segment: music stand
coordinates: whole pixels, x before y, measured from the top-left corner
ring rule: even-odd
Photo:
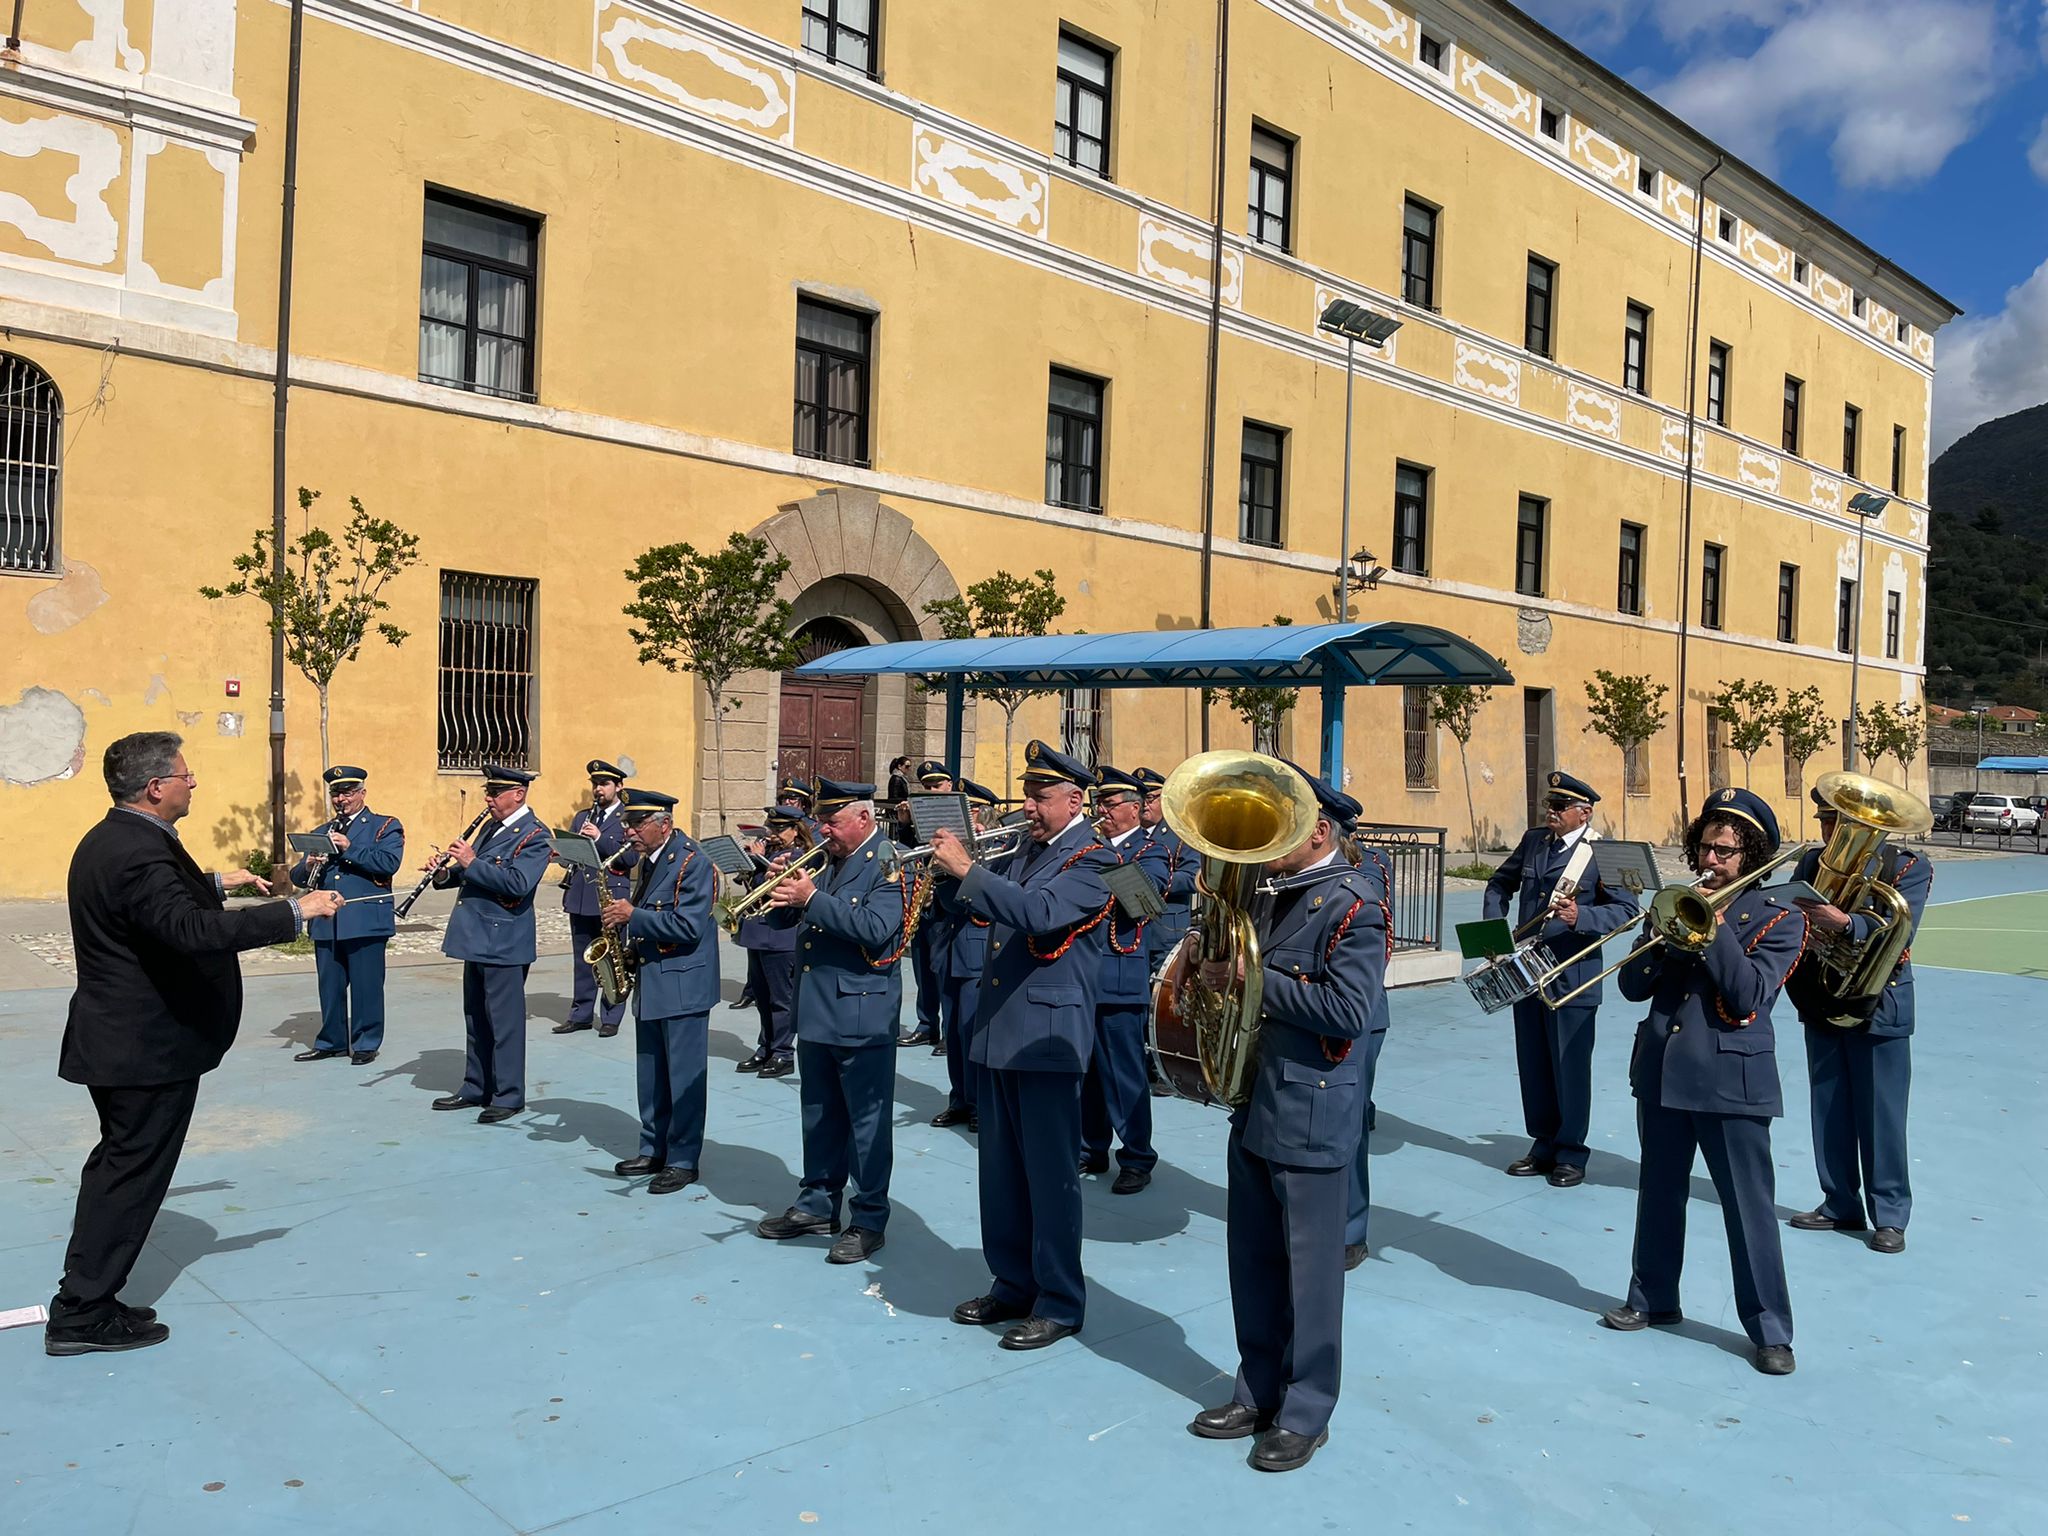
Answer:
[[[324,832],[310,833],[287,832],[287,844],[301,855],[332,857],[336,851],[328,834]]]
[[[1103,882],[1129,917],[1141,922],[1155,918],[1166,910],[1166,905],[1151,877],[1135,864],[1110,866],[1101,871]]]
[[[1487,960],[1511,953],[1514,949],[1513,930],[1504,918],[1495,918],[1457,924],[1455,930],[1460,949],[1461,958]]]
[[[933,834],[942,828],[950,831],[971,849],[975,836],[966,795],[958,792],[913,792],[906,798],[918,847],[929,846],[934,840]]]
[[[561,862],[596,872],[605,862],[598,852],[595,840],[583,834],[574,832],[554,832],[552,836],[554,852]]]
[[[1638,897],[1653,893],[1664,885],[1655,863],[1652,847],[1648,843],[1615,841],[1602,838],[1593,844],[1596,869],[1600,882],[1612,890],[1623,891]]]
[[[700,845],[717,870],[732,878],[737,879],[752,876],[756,867],[752,857],[744,851],[733,837],[722,833],[703,838]]]

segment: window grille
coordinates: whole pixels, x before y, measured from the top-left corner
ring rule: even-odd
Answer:
[[[62,400],[52,379],[42,368],[25,358],[0,351],[0,571],[53,572],[58,569],[57,512],[62,450]]]
[[[443,769],[478,769],[488,763],[514,767],[534,767],[535,623],[537,581],[444,570],[440,576],[438,766]]]

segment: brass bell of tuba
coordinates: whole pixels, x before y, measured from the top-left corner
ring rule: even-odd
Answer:
[[[1873,777],[1846,771],[1823,773],[1814,789],[1836,814],[1836,828],[1823,849],[1811,884],[1828,902],[1846,914],[1871,918],[1877,926],[1870,937],[1858,943],[1848,930],[1832,934],[1810,929],[1802,978],[1796,973],[1788,988],[1804,1013],[1822,1015],[1832,1024],[1849,1028],[1864,1023],[1906,953],[1915,929],[1910,906],[1898,890],[1869,868],[1889,837],[1922,834],[1933,824],[1932,808],[1909,791]]]
[[[1193,924],[1165,963],[1151,1004],[1151,1046],[1163,1076],[1180,1096],[1237,1108],[1249,1101],[1254,1081],[1262,1004],[1261,954],[1248,904],[1265,865],[1298,849],[1313,833],[1320,812],[1313,790],[1295,769],[1276,758],[1250,751],[1218,750],[1188,758],[1168,776],[1161,790],[1162,819],[1202,859]],[[1219,990],[1205,986],[1198,975],[1203,961],[1231,961],[1231,976]]]

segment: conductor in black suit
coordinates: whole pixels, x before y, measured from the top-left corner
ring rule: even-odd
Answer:
[[[170,1186],[195,1105],[199,1077],[217,1065],[235,1040],[243,998],[237,951],[289,941],[303,931],[305,919],[333,915],[342,903],[338,891],[310,891],[298,898],[227,909],[225,892],[253,884],[267,894],[269,886],[247,871],[204,874],[182,846],[175,824],[188,813],[195,781],[174,732],[142,732],[119,739],[106,749],[102,769],[115,806],[82,838],[69,869],[68,894],[77,976],[60,1058],[60,1077],[88,1087],[99,1115],[101,1138],[84,1164],[64,1277],[50,1308],[44,1347],[50,1356],[132,1349],[163,1342],[170,1331],[146,1308],[127,1308],[118,1299]]]

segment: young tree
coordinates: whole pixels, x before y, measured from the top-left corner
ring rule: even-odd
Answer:
[[[1042,568],[1024,579],[1002,570],[968,587],[963,595],[926,602],[925,611],[935,617],[947,639],[1042,636],[1066,608],[1066,598],[1057,591],[1054,572]],[[1005,793],[1010,788],[1015,714],[1028,699],[1050,696],[1055,690],[996,686],[994,678],[972,673],[963,680],[966,688],[995,702],[1005,713]]]
[[[223,587],[200,586],[200,595],[217,600],[251,595],[270,609],[269,628],[283,636],[286,658],[316,687],[319,703],[321,762],[323,772],[330,764],[329,726],[331,683],[342,664],[354,660],[373,631],[394,648],[407,639],[407,632],[375,617],[390,607],[383,594],[392,580],[418,561],[417,537],[403,532],[390,520],[370,517],[358,498],[350,496],[351,515],[339,538],[311,521],[311,511],[321,493],[301,486],[297,492],[304,530],[285,546],[281,575],[272,575],[271,528],[255,529],[251,548],[233,559],[236,578]]]
[[[1477,822],[1470,782],[1468,750],[1478,713],[1491,698],[1494,690],[1491,686],[1443,685],[1427,689],[1429,714],[1433,725],[1449,730],[1458,744],[1471,834],[1470,849],[1473,863],[1477,863]]]
[[[1777,725],[1787,761],[1795,768],[1799,811],[1799,837],[1803,841],[1805,808],[1808,800],[1804,784],[1804,765],[1835,740],[1836,724],[1817,687],[1809,685],[1788,695],[1778,716]]]
[[[741,702],[726,695],[735,676],[746,671],[786,669],[797,652],[790,628],[792,606],[776,592],[790,565],[762,539],[734,531],[724,548],[705,555],[686,542],[657,546],[641,553],[624,575],[636,586],[637,599],[623,608],[641,663],[695,673],[706,689],[713,712],[718,828],[724,830],[723,786],[725,777],[723,715]]]
[[[1745,764],[1744,788],[1750,787],[1754,755],[1770,742],[1778,721],[1780,694],[1776,686],[1761,680],[1738,679],[1731,683],[1724,680],[1721,690],[1712,696],[1710,703],[1730,725],[1730,743],[1741,756]]]
[[[1586,685],[1591,720],[1587,728],[1615,744],[1623,759],[1622,836],[1627,838],[1628,760],[1633,751],[1660,731],[1669,715],[1661,705],[1669,690],[1667,685],[1652,682],[1648,675],[1620,675],[1596,668],[1595,681]]]
[[[1204,704],[1211,702],[1219,693],[1228,706],[1253,732],[1253,750],[1271,755],[1278,752],[1279,728],[1286,714],[1297,706],[1300,690],[1296,688],[1268,686],[1234,686],[1221,689],[1204,689]],[[1276,615],[1272,623],[1283,628],[1294,623],[1291,617]]]
[[[1918,754],[1924,741],[1925,729],[1919,705],[1892,706],[1879,700],[1857,711],[1858,748],[1874,771],[1886,755],[1898,758],[1903,777]]]

